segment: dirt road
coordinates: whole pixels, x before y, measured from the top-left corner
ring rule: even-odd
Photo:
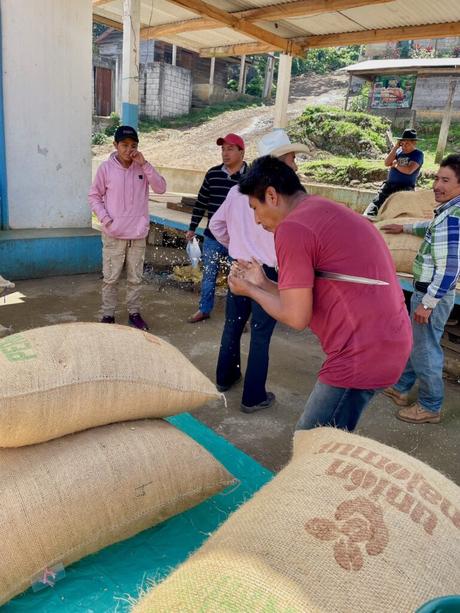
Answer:
[[[274,105],[258,107],[229,111],[199,126],[179,129],[165,129],[149,134],[142,134],[140,148],[148,160],[155,165],[204,170],[220,162],[219,148],[215,144],[217,138],[230,132],[241,134],[247,144],[246,158],[250,160],[256,157],[256,141],[273,128]],[[312,74],[295,78],[291,82],[288,116],[290,120],[298,116],[308,104],[325,104],[333,106],[343,106],[348,76],[344,74],[329,75],[325,76]],[[96,163],[105,159],[112,150],[111,142],[107,144],[93,147]]]

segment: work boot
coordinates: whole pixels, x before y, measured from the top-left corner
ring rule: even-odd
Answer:
[[[129,314],[129,324],[134,327],[140,330],[146,331],[150,330],[147,324],[143,319],[140,314],[141,313],[136,312],[136,313]]]
[[[242,378],[241,373],[235,380],[230,383],[226,384],[217,384],[216,382],[216,387],[218,391],[222,393],[227,391],[234,385],[239,382]]]
[[[115,318],[112,316],[104,315],[101,320],[101,323],[114,324],[115,322]]]
[[[266,400],[258,404],[250,406],[245,405],[241,402],[241,411],[245,413],[253,413],[259,410],[268,408],[272,406],[276,399],[275,394],[271,392],[267,392]]]
[[[396,417],[401,420],[405,422],[416,424],[431,423],[438,423],[441,421],[440,412],[435,412],[424,409],[418,402],[409,407],[401,409],[397,412]]]
[[[390,398],[397,406],[406,407],[410,406],[410,404],[407,393],[402,393],[392,387],[387,387],[389,388],[384,389],[382,393],[386,396]]]

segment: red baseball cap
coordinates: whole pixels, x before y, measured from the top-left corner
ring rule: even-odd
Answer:
[[[225,143],[238,146],[241,150],[245,151],[245,146],[244,142],[242,138],[236,134],[232,133],[228,133],[225,137],[219,137],[216,142],[217,146],[221,146]]]

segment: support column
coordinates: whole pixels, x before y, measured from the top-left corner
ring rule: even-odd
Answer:
[[[210,70],[209,83],[208,96],[208,100],[211,98],[214,92],[214,84],[215,64],[215,57],[211,58]]]
[[[345,99],[344,108],[345,111],[348,110],[348,104],[351,91],[351,88],[353,75],[350,73],[349,75],[347,91]]]
[[[242,55],[244,56],[241,56],[240,69],[239,78],[238,89],[238,93],[240,94],[244,93],[245,74],[246,60],[246,55]]]
[[[271,97],[271,93],[273,80],[274,72],[275,59],[273,55],[268,55],[265,76],[263,91],[263,98],[269,100]]]
[[[137,129],[138,123],[139,95],[139,58],[140,36],[140,0],[123,0],[123,47],[122,70],[122,124],[131,126]]]
[[[177,60],[177,47],[176,45],[172,45],[172,65],[175,66],[176,66]]]
[[[289,92],[291,74],[292,56],[281,54],[280,56],[278,73],[276,97],[274,115],[274,129],[279,128],[285,128],[287,125],[287,111]]]
[[[448,134],[451,121],[453,106],[453,102],[457,84],[457,79],[451,77],[449,84],[449,90],[443,117],[440,129],[436,153],[435,160],[436,163],[440,163],[443,157],[447,143]]]

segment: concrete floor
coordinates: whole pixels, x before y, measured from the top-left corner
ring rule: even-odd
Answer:
[[[227,406],[218,401],[195,412],[195,416],[269,469],[277,471],[289,460],[293,429],[307,397],[314,384],[323,356],[319,343],[310,332],[296,332],[278,324],[271,345],[268,389],[276,394],[277,402],[272,408],[252,415],[243,414],[239,408],[241,397],[241,383],[226,394]],[[395,408],[391,401],[380,395],[375,398],[361,419],[357,432],[402,450],[430,464],[460,484],[460,385],[455,381],[446,381],[446,397],[442,423],[438,425],[412,425],[401,422],[394,417]],[[151,327],[151,332],[167,340],[177,347],[203,372],[213,380],[223,321],[225,300],[223,295],[217,297],[215,310],[210,320],[197,324],[188,324],[185,319],[197,309],[198,294],[164,282],[157,277],[144,285],[144,305],[143,314]],[[16,290],[24,295],[21,303],[1,302],[0,323],[13,327],[14,332],[35,327],[73,321],[95,321],[99,318],[100,298],[100,276],[92,274],[16,282]],[[243,364],[247,355],[249,334],[244,334],[242,345]],[[117,323],[127,323],[127,313],[120,307],[117,317]],[[121,287],[120,298],[125,294]]]

